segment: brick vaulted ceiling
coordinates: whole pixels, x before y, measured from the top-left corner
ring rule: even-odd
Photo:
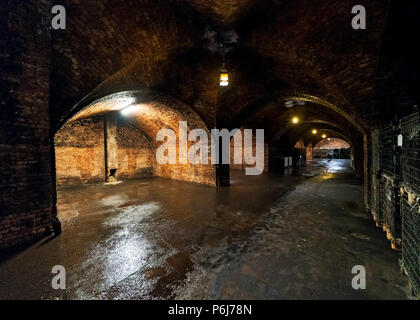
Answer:
[[[78,103],[121,91],[148,89],[171,96],[186,104],[199,115],[208,127],[241,125],[245,121],[265,126],[274,132],[276,124],[269,121],[279,121],[287,97],[315,97],[328,103],[307,102],[306,108],[311,108],[311,117],[318,113],[321,118],[346,123],[338,128],[345,128],[350,133],[355,130],[362,132],[368,129],[375,93],[375,77],[386,20],[389,0],[365,0],[368,26],[366,30],[356,31],[351,28],[351,9],[355,2],[348,0],[179,0],[167,1],[145,0],[108,0],[98,1],[64,0],[67,11],[67,30],[52,31],[51,99],[52,121],[57,126]],[[219,90],[218,78],[222,60],[219,47],[213,46],[226,37],[232,39],[225,57],[232,83],[227,89]]]
[[[212,0],[208,1],[204,0],[187,0],[188,3],[198,12],[204,17],[215,25],[222,27],[234,27],[234,23],[240,18],[247,14],[254,8],[258,1],[259,0]]]

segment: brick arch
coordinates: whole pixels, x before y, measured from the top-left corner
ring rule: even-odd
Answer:
[[[309,75],[313,79],[313,83],[320,88],[319,93],[321,97],[327,97],[329,101],[342,107],[367,129],[375,92],[375,78],[387,13],[390,1],[366,1],[367,18],[370,22],[370,27],[362,34],[354,31],[351,27],[349,21],[351,9],[354,4],[347,2],[314,0],[309,3],[297,1],[276,2],[270,11],[259,8],[254,9],[243,28],[246,44],[263,55],[278,61],[284,61],[285,65],[299,66],[291,72],[287,69],[273,69],[273,73],[285,74],[298,77],[296,89],[300,90],[305,87],[305,77]],[[317,90],[305,90],[305,93],[318,93]]]
[[[345,129],[330,121],[320,120],[310,120],[301,122],[299,127],[291,125],[287,126],[282,130],[278,131],[272,140],[272,144],[279,140],[284,135],[289,131],[297,130],[299,132],[301,127],[301,130],[309,131],[313,128],[323,132],[331,132],[336,135],[338,135],[347,141],[352,144],[358,139],[358,135],[354,135],[349,131]],[[309,134],[305,135],[302,133],[298,133],[296,140],[304,139],[305,144],[313,141],[317,137],[313,137]]]
[[[326,28],[348,25],[349,7],[338,0],[327,5],[321,1],[310,5],[298,2],[234,1],[225,2],[217,0],[205,3],[199,0],[158,2],[150,0],[140,1],[128,0],[123,3],[111,0],[101,5],[84,6],[78,2],[67,0],[63,3],[68,10],[69,29],[62,33],[53,33],[52,45],[51,102],[53,123],[56,115],[60,118],[67,107],[74,104],[91,92],[102,92],[123,83],[125,87],[118,87],[119,91],[136,88],[137,84],[149,88],[160,88],[186,102],[199,113],[209,126],[215,124],[215,118],[230,124],[226,119],[238,113],[241,107],[251,105],[266,97],[271,98],[286,90],[299,90],[316,97],[321,97],[341,109],[366,131],[370,106],[368,102],[373,97],[374,73],[378,49],[384,21],[381,14],[387,7],[374,0],[369,0],[369,14],[374,14],[375,18],[367,31],[356,36],[350,27],[339,34],[331,33],[322,37],[323,42],[319,44],[319,31]],[[220,55],[210,52],[204,38],[206,27],[223,30],[230,26],[239,34],[238,46],[225,57],[234,81],[241,81],[227,90],[217,103],[217,73],[220,66]],[[195,69],[182,66],[181,74],[188,75],[177,88],[168,79],[163,65],[176,66],[179,61],[177,57],[202,50],[198,58],[202,64]],[[318,21],[312,29],[303,20],[289,19],[293,15],[306,17],[307,21]],[[344,47],[338,47],[338,37],[344,37],[349,44]],[[199,79],[194,83],[188,82],[189,78]],[[214,79],[203,84],[200,79]],[[131,16],[130,12],[136,12],[136,17]],[[261,70],[267,71],[261,78]],[[177,90],[181,86],[189,90]],[[317,49],[324,54],[319,55]]]
[[[202,119],[191,107],[179,100],[170,96],[157,91],[146,89],[134,90],[97,94],[82,100],[77,104],[68,110],[66,114],[59,120],[58,127],[61,127],[66,122],[97,115],[103,115],[110,112],[118,112],[130,105],[137,106],[141,113],[131,120],[138,128],[146,133],[149,137],[154,138],[158,130],[165,127],[171,128],[177,132],[178,121],[186,121],[191,122],[191,127],[197,128],[201,128],[208,131],[208,127]]]
[[[348,136],[366,135],[366,130],[360,122],[360,118],[355,118],[342,107],[331,102],[326,99],[314,95],[295,92],[279,95],[269,101],[265,101],[257,106],[254,106],[248,109],[244,109],[234,122],[239,126],[244,124],[266,129],[267,137],[270,141],[276,141],[286,132],[291,129],[299,129],[302,125],[313,124],[324,124],[335,128]],[[284,104],[289,100],[297,102],[304,102],[305,104],[290,108],[286,108]],[[301,122],[297,125],[293,125],[290,121],[293,116],[298,116]]]
[[[266,137],[269,142],[271,151],[280,148],[293,148],[294,144],[301,138],[305,130],[309,130],[314,124],[319,128],[332,130],[350,142],[355,148],[355,157],[356,171],[359,176],[365,176],[364,166],[366,168],[368,161],[368,156],[364,149],[365,139],[367,130],[363,125],[360,117],[355,118],[345,108],[333,103],[325,98],[296,91],[277,95],[275,98],[248,109],[242,110],[242,115],[238,118],[247,125],[266,129]],[[303,101],[307,104],[294,108],[285,108],[284,103],[289,100],[296,101]],[[294,113],[303,117],[303,122],[296,126],[289,121]],[[306,142],[310,140],[312,137],[309,133],[305,138]],[[245,110],[249,113],[244,115]]]
[[[87,100],[77,105],[69,111],[66,118],[62,120],[62,125],[81,120],[101,117],[105,118],[110,117],[123,120],[142,132],[151,143],[154,150],[162,143],[156,141],[156,135],[160,129],[167,128],[172,129],[178,136],[179,132],[179,121],[187,121],[189,131],[193,129],[204,129],[210,138],[209,129],[199,116],[187,105],[178,100],[171,97],[154,91],[146,90],[135,90],[133,91],[125,91],[103,96],[99,98]],[[207,184],[211,185],[215,185],[215,170],[212,164],[204,165],[181,164],[171,165],[162,165],[156,164],[156,175],[163,177]],[[134,109],[133,113],[126,117],[120,115],[120,111],[129,106]]]
[[[342,148],[346,147],[348,148],[352,146],[349,142],[344,139],[340,138],[341,137],[330,136],[330,137],[323,139],[319,140],[314,146],[314,148],[320,148],[323,146],[336,142],[341,142],[342,144]],[[332,140],[327,140],[329,139],[334,139]]]
[[[328,137],[324,139],[319,134],[315,137],[311,137],[308,133],[308,137],[300,137],[302,138],[298,139],[303,141],[305,145],[312,144],[315,148],[319,142],[329,138],[337,138],[346,142],[350,147],[354,147],[357,143],[357,140],[353,137],[351,137],[347,136],[335,129],[321,129],[322,133],[326,133]]]
[[[281,143],[282,145],[286,145],[293,146],[299,141],[303,142],[305,146],[311,143],[314,145],[320,140],[322,140],[320,135],[325,132],[329,136],[337,136],[341,138],[353,146],[358,144],[356,143],[361,140],[361,136],[354,136],[347,133],[343,133],[340,129],[335,126],[329,124],[325,124],[322,126],[313,127],[312,123],[308,123],[305,125],[303,125],[299,128],[290,128],[277,139],[277,143],[273,141],[273,145]],[[316,128],[318,131],[317,135],[314,136],[311,132],[312,128]]]
[[[338,104],[338,102],[331,102],[326,98],[311,94],[294,92],[296,93],[291,93],[284,95],[279,98],[286,101],[287,100],[297,101],[310,102],[327,108],[337,113],[343,117],[363,135],[365,135],[367,126],[360,121],[361,119],[350,113],[346,111],[346,109]]]
[[[62,4],[66,7],[68,28],[63,32],[52,32],[50,103],[52,111],[52,121],[56,121],[55,117],[61,118],[70,104],[72,106],[99,87],[106,80],[118,78],[119,82],[126,82],[132,84],[140,84],[145,87],[152,87],[163,81],[164,77],[159,71],[159,66],[168,60],[170,55],[174,52],[186,48],[194,47],[201,35],[204,24],[193,13],[192,9],[181,2],[176,1],[158,2],[151,0],[129,0],[125,1],[111,0],[101,3],[97,2],[87,5],[82,2],[70,0],[65,0]],[[127,88],[117,88],[121,91]]]

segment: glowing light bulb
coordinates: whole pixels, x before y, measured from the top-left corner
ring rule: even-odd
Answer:
[[[317,130],[315,129],[313,129],[312,132],[313,134],[317,134]]]
[[[228,86],[229,84],[229,76],[226,70],[222,70],[220,74],[220,86]]]
[[[323,134],[322,137],[323,138],[325,139],[327,137],[326,134]]]
[[[299,123],[299,118],[295,116],[295,117],[292,118],[292,123],[296,124]]]

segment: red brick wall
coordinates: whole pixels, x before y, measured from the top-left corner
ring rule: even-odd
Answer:
[[[313,147],[311,142],[307,147],[306,150],[306,160],[312,160],[313,156]]]
[[[92,183],[105,181],[106,168],[105,167],[105,145],[104,120],[101,116],[92,118],[81,119],[70,122],[60,129],[55,138],[56,168],[57,184],[60,186],[71,184]],[[115,163],[108,163],[108,172],[111,167],[117,169],[115,178],[120,180],[152,176],[154,171],[154,151],[151,141],[142,132],[131,125],[121,121],[117,121],[115,131],[108,130],[108,136],[115,135],[113,138],[115,144],[107,144],[107,153],[114,155]],[[110,121],[108,121],[106,126],[110,126]]]
[[[337,138],[328,138],[331,140],[325,139],[324,139],[319,142],[315,145],[315,148],[320,149],[335,149],[346,148],[350,148],[350,145],[345,141],[341,139]]]
[[[102,118],[91,118],[89,119],[83,119],[68,123],[57,132],[55,139],[56,169],[56,178],[58,186],[69,184],[100,182],[105,180],[104,125]]]
[[[152,142],[140,131],[134,127],[124,122],[119,122],[117,131],[118,135],[117,137],[118,149],[118,164],[117,179],[126,179],[146,177],[154,175],[155,159],[155,153],[153,149]]]
[[[246,165],[244,161],[244,150],[245,152],[244,143],[244,135],[243,128],[241,128],[242,140],[242,164],[235,164],[234,161],[234,138],[231,139],[230,148],[230,169],[233,170],[245,170],[246,167],[252,167],[255,165]],[[265,141],[264,146],[264,172],[268,172],[269,160],[269,150],[268,145]],[[255,157],[256,147],[256,141],[255,130],[253,130],[253,140],[252,153]]]
[[[216,175],[215,166],[211,162],[211,158],[210,149],[209,147],[208,160],[208,164],[196,164],[196,165],[188,163],[186,164],[179,164],[179,145],[178,141],[176,145],[178,164],[160,164],[156,162],[155,175],[159,177],[170,179],[179,180],[210,185],[215,186],[216,182]],[[190,148],[196,142],[188,142],[188,148]]]

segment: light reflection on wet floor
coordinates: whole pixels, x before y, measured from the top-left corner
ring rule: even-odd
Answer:
[[[329,297],[333,293],[327,284],[328,279],[347,279],[348,275],[340,275],[331,270],[331,275],[318,275],[322,280],[313,282],[309,291],[304,289],[316,273],[327,268],[319,260],[323,254],[316,246],[327,246],[337,239],[324,232],[318,232],[317,228],[324,230],[344,228],[365,230],[373,240],[366,246],[377,254],[369,259],[376,259],[380,270],[388,272],[389,281],[404,283],[405,278],[398,277],[395,253],[389,250],[387,241],[363,212],[355,221],[356,211],[362,211],[361,184],[353,178],[347,185],[345,180],[333,178],[336,172],[352,175],[349,160],[314,160],[301,170],[292,170],[284,175],[274,174],[244,177],[242,172],[232,172],[232,186],[218,189],[196,184],[157,178],[127,181],[117,185],[93,185],[62,190],[59,194],[59,214],[63,224],[63,234],[57,238],[39,243],[26,250],[3,261],[0,265],[0,298],[67,299],[106,298],[135,299],[160,298],[308,298],[307,292],[315,291],[315,297]],[[50,287],[52,265],[66,266],[68,289],[62,292],[53,291]],[[344,239],[332,251],[335,258],[340,259],[344,269],[355,254],[353,244]],[[384,293],[381,277],[377,286],[368,297],[379,295],[404,298],[402,291],[390,285],[390,294]],[[302,238],[312,238],[313,247],[308,260],[301,261],[302,242]],[[260,291],[248,288],[268,281],[274,285]],[[331,175],[335,185],[322,184],[322,178]],[[262,266],[258,254],[270,250]],[[340,296],[353,298],[353,291],[343,290]],[[349,237],[346,229],[338,236],[343,239]],[[244,280],[244,270],[250,276]],[[321,219],[318,214],[331,217]],[[296,269],[298,261],[302,269]],[[288,290],[282,290],[286,282]],[[311,223],[321,224],[315,228]],[[336,217],[338,209],[341,216]]]

